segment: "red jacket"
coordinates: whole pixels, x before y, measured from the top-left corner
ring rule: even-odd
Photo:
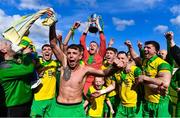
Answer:
[[[92,64],[88,64],[87,62],[90,55],[86,47],[86,40],[85,42],[87,34],[85,33],[84,32],[80,39],[80,43],[83,47],[84,49],[83,60],[87,66],[88,65],[89,65],[94,68],[99,69],[101,68],[104,56],[105,56],[106,50],[106,40],[104,35],[103,32],[100,32],[100,45],[99,50],[94,56],[94,60]],[[86,81],[92,81],[94,80],[89,80],[88,77]]]

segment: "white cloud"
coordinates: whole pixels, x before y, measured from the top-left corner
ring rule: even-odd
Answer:
[[[130,1],[126,1],[126,5],[127,7],[136,11],[141,10],[139,11],[143,10],[150,9],[156,6],[160,3],[164,1],[162,0],[128,0]]]
[[[154,30],[155,31],[162,33],[164,33],[168,31],[168,26],[163,25],[159,25],[155,27]]]
[[[105,0],[99,3],[98,4],[98,9],[99,7],[98,11],[104,12],[105,11],[111,13],[127,12],[143,11],[150,9],[152,9],[160,5],[161,5],[164,0],[119,0],[115,2],[112,2],[112,0]]]
[[[87,26],[87,22],[81,22],[81,24],[79,28],[78,29],[79,32],[81,32],[85,31],[85,29]]]
[[[175,25],[180,26],[180,16],[179,14],[176,18],[170,19],[170,22]]]
[[[0,25],[1,23],[0,28],[0,33],[1,33],[6,29],[13,23],[11,22],[10,24],[10,21],[13,21],[20,18],[22,16],[19,15],[7,16],[3,10],[1,8],[0,10]]]
[[[116,30],[121,31],[123,31],[127,26],[131,26],[135,24],[134,20],[124,20],[114,17],[112,19],[113,23],[116,27]]]
[[[46,8],[49,7],[45,5],[41,5],[40,2],[39,4],[40,0],[21,0],[18,8],[23,9],[37,10]]]
[[[170,11],[174,14],[180,14],[180,5],[176,5],[172,7],[171,6]]]
[[[154,7],[152,6],[156,5],[156,3],[164,1],[162,0],[135,0],[133,1],[138,1],[143,3],[151,7]]]
[[[97,1],[95,0],[75,0],[76,3],[80,5],[83,5],[93,7],[97,7]]]

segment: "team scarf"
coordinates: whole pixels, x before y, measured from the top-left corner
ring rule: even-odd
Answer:
[[[2,34],[5,39],[9,40],[14,44],[18,45],[21,41],[22,38],[26,32],[30,29],[34,22],[47,12],[48,9],[44,9],[39,11],[34,14],[30,14],[30,15],[23,16],[18,20],[13,23],[9,28],[5,30]],[[42,24],[46,26],[49,25],[49,26],[53,24],[53,23],[57,21],[55,15],[52,15],[52,16],[45,19],[42,23]]]

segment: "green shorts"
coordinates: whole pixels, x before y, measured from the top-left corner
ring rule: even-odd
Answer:
[[[33,103],[32,103],[30,116],[33,117],[44,117],[45,115],[48,111],[50,107],[53,100],[54,99],[50,99],[48,100],[42,100],[36,101],[38,100],[33,100]]]
[[[118,109],[115,117],[117,118],[130,117],[136,117],[136,107],[129,107],[123,106],[120,102],[120,106],[119,104]]]
[[[67,104],[59,103],[56,101],[54,101],[51,106],[50,109],[50,110],[47,115],[47,117],[86,117],[86,116],[83,106],[83,102],[78,103],[74,104]]]
[[[146,117],[171,117],[170,113],[169,112],[169,96],[164,97],[166,98],[161,98],[160,102],[158,103],[154,103],[147,101],[144,103],[143,108],[143,116]]]
[[[136,117],[142,117],[143,116],[142,109],[143,105],[141,104],[143,104],[142,100],[141,102],[137,102],[136,111]]]
[[[176,117],[180,117],[180,100],[177,101],[176,110]]]

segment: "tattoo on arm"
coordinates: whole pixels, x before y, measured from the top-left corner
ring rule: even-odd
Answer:
[[[63,77],[67,82],[69,80],[71,75],[71,71],[69,67],[67,65],[65,68],[64,66],[64,72]]]

